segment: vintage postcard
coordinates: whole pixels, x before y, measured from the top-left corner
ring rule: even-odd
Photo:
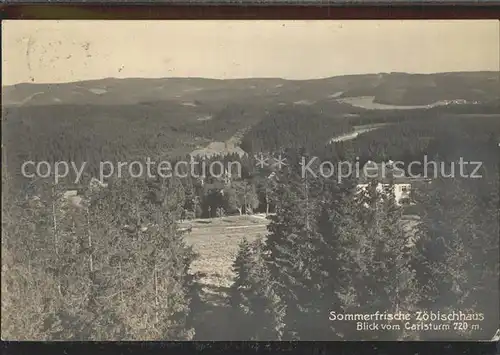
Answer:
[[[14,21],[2,23],[2,340],[474,340],[491,341],[499,327],[499,166],[500,140],[499,21],[75,21]]]

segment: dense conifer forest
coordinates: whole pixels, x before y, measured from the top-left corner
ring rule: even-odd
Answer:
[[[57,105],[9,106],[4,109],[2,168],[2,332],[5,339],[32,340],[199,340],[215,326],[202,318],[209,306],[202,296],[200,276],[191,270],[199,255],[184,241],[190,231],[178,227],[181,221],[265,213],[269,222],[266,235],[256,241],[241,240],[232,265],[234,276],[215,328],[219,340],[391,340],[490,339],[498,327],[498,235],[500,111],[497,100],[473,105],[453,105],[423,109],[374,111],[329,103],[280,105],[278,100],[246,100],[222,104],[211,97],[187,107],[163,100],[127,105]],[[411,206],[395,203],[393,182],[380,191],[374,178],[360,194],[356,177],[320,176],[302,175],[301,158],[314,156],[331,162],[401,161],[406,164],[432,160],[448,167],[462,160],[480,163],[480,178],[435,176],[430,183],[412,187]],[[190,151],[214,141],[227,141],[237,136],[245,154],[214,154],[204,161],[239,162],[242,174],[232,176],[228,185],[217,171],[201,180],[196,177],[111,177],[98,189],[88,182],[99,173],[99,163],[150,159],[177,161],[192,159]],[[367,314],[377,311],[390,314],[428,312],[480,314],[479,328],[453,328],[438,332],[419,329],[358,330],[354,321],[332,320],[332,314]],[[51,179],[30,180],[20,176],[20,165],[28,160],[88,162],[83,179],[75,187],[73,174],[56,185]],[[256,168],[254,154],[281,155],[288,163],[282,168]],[[78,208],[69,203],[65,191],[77,188],[82,202]],[[331,140],[370,125],[376,127],[348,140]],[[411,234],[404,228],[410,216],[418,221]],[[351,92],[363,91],[353,78]],[[306,82],[290,92],[308,91]],[[210,119],[188,118],[194,111]]]

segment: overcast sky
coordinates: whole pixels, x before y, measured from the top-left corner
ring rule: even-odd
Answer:
[[[3,84],[8,85],[23,82],[47,83],[65,82],[113,77],[196,77],[219,78],[276,77],[295,79],[306,79],[348,74],[389,72],[393,71],[419,73],[459,71],[499,70],[500,34],[499,21],[260,21],[6,21],[2,24]]]

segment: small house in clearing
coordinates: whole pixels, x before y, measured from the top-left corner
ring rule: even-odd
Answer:
[[[408,177],[403,169],[396,167],[392,161],[377,163],[370,161],[368,161],[360,172],[357,188],[361,191],[367,188],[370,182],[374,180],[378,181],[377,190],[382,191],[393,184],[396,204],[401,205],[411,204],[411,190],[417,184],[430,182],[430,180],[422,177]]]

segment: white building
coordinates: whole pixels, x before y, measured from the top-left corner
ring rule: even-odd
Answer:
[[[378,180],[377,191],[381,192],[393,185],[396,204],[400,205],[411,204],[411,193],[412,187],[416,184],[424,182],[429,180],[421,178],[412,178],[405,176],[405,172],[403,170],[393,166],[393,162],[389,161],[384,163],[375,163],[369,160],[362,169],[357,187],[360,192],[364,190],[369,186],[369,182],[373,180]]]
[[[410,204],[410,199],[411,183],[405,182],[394,182],[394,192],[396,204],[401,205],[406,204]],[[390,183],[381,183],[379,182],[376,189],[379,193],[390,187]],[[368,187],[369,183],[362,183],[357,185],[359,192],[363,191]]]

